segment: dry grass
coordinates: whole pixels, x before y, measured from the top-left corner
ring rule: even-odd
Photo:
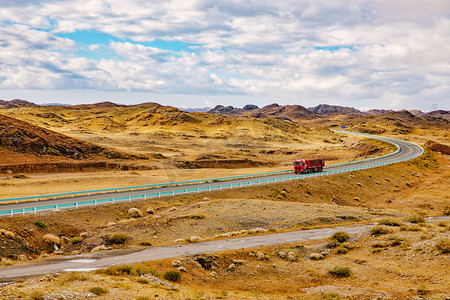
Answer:
[[[44,241],[53,245],[58,245],[59,247],[60,243],[60,238],[52,234],[47,234],[43,236],[43,239]]]
[[[421,232],[402,231],[399,227],[392,227],[394,235],[373,237],[365,231],[353,236],[348,245],[352,250],[345,253],[326,252],[326,240],[265,247],[255,249],[231,251],[207,255],[179,258],[177,264],[187,269],[173,289],[154,285],[139,279],[142,274],[151,274],[162,279],[162,274],[174,270],[171,259],[151,262],[135,265],[116,266],[92,273],[61,274],[42,281],[42,277],[8,285],[0,291],[0,298],[12,299],[21,293],[27,293],[38,286],[44,296],[56,298],[62,289],[68,293],[85,293],[93,287],[100,287],[108,290],[108,297],[115,299],[146,297],[154,298],[156,294],[165,299],[207,298],[224,299],[230,298],[247,299],[286,299],[286,297],[314,298],[335,295],[345,299],[374,298],[410,298],[421,293],[433,299],[441,299],[447,296],[448,277],[446,269],[441,267],[448,259],[448,255],[440,252],[436,253],[436,244],[447,235],[438,224],[427,224],[427,231],[434,236],[430,240],[422,241]],[[196,260],[201,257],[213,261],[210,269],[203,268]],[[296,262],[279,256],[280,251],[286,253],[293,252],[296,257]],[[321,260],[311,260],[311,256],[320,251],[325,251]],[[376,243],[384,245],[381,251],[372,254],[372,247]],[[264,259],[258,259],[258,251],[264,255]],[[228,268],[233,263],[235,268]],[[337,270],[336,266],[344,267]],[[389,281],[384,280],[389,276]]]
[[[8,239],[14,239],[16,238],[16,234],[13,232],[8,230],[0,229],[0,237],[4,237]]]
[[[209,255],[214,263],[211,269],[203,269],[193,257],[180,258],[181,266],[186,270],[174,289],[154,285],[140,275],[149,273],[158,276],[174,270],[170,260],[150,262],[139,266],[116,266],[99,273],[64,274],[27,280],[8,285],[0,290],[0,298],[14,299],[40,292],[35,296],[60,299],[63,292],[79,298],[89,298],[89,291],[96,287],[109,291],[103,296],[117,299],[186,298],[282,299],[299,297],[331,299],[344,298],[409,298],[418,294],[439,298],[447,297],[448,275],[442,266],[448,259],[448,224],[424,224],[421,218],[448,212],[448,157],[427,151],[424,156],[416,160],[384,167],[321,178],[203,194],[133,202],[133,209],[150,212],[135,220],[128,203],[87,208],[0,220],[0,226],[16,234],[15,241],[34,248],[48,252],[49,246],[43,237],[52,233],[69,237],[83,236],[82,242],[68,244],[62,248],[63,253],[87,252],[100,245],[115,243],[108,238],[122,232],[127,243],[113,244],[112,248],[124,248],[142,245],[167,245],[178,239],[187,240],[196,235],[203,239],[242,236],[256,228],[272,231],[279,231],[364,223],[378,221],[385,234],[360,233],[343,244],[335,237],[333,249],[328,248],[329,240],[275,246]],[[148,163],[159,163],[159,170],[131,172],[123,171],[72,173],[56,176],[52,174],[35,174],[20,178],[6,177],[0,180],[0,198],[49,193],[227,176],[289,169],[293,157],[327,156],[331,162],[347,160],[376,151],[378,155],[384,152],[374,149],[385,147],[383,143],[367,140],[362,143],[356,138],[331,134],[327,130],[284,127],[283,122],[266,123],[241,121],[223,126],[168,126],[161,124],[155,127],[136,124],[124,129],[119,112],[115,112],[108,118],[99,111],[100,118],[82,119],[79,112],[61,110],[71,122],[78,118],[84,121],[63,126],[55,119],[45,120],[50,128],[69,135],[126,151],[155,154]],[[274,168],[180,170],[174,167],[174,160],[193,160],[199,158],[246,158],[276,163]],[[12,114],[43,125],[44,120],[27,111],[8,110]],[[348,277],[337,277],[328,272],[335,266],[349,267]],[[433,133],[425,129],[421,138],[419,130],[406,137],[419,143]],[[9,153],[6,157],[16,161],[23,159],[19,154]],[[437,140],[445,143],[444,131],[436,131]],[[202,122],[221,121],[208,115]],[[260,126],[268,126],[268,131],[261,130]]]

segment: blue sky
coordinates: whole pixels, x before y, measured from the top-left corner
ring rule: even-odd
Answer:
[[[39,103],[55,102],[72,104],[110,101],[127,104],[149,101],[181,107],[210,107],[218,104],[240,106],[251,103],[261,106],[272,103],[314,106],[322,103],[352,106],[361,109],[379,108],[431,110],[434,103],[441,109],[450,109],[450,2],[446,0],[421,1],[383,0],[326,1],[286,0],[275,1],[261,0],[238,1],[188,0],[155,1],[133,0],[126,1],[96,0],[57,1],[53,0],[29,1],[16,0],[0,2],[0,99],[20,98]]]

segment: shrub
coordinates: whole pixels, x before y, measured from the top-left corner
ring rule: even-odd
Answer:
[[[164,273],[163,278],[169,281],[176,282],[178,282],[181,278],[181,273],[177,271],[173,270],[171,270]]]
[[[421,228],[419,226],[415,225],[410,226],[402,225],[400,228],[400,230],[405,231],[421,231]]]
[[[39,227],[41,228],[45,228],[46,226],[46,224],[40,221],[36,221],[34,224]]]
[[[128,236],[124,233],[114,233],[109,239],[110,242],[114,244],[124,244],[128,238]]]
[[[335,250],[337,254],[346,254],[348,252],[348,248],[347,248],[343,246],[340,246],[335,249]]]
[[[89,292],[94,293],[96,295],[102,295],[107,293],[108,292],[106,288],[98,287],[93,287],[89,289]]]
[[[371,234],[375,236],[377,235],[381,235],[391,233],[391,230],[382,226],[375,226],[377,227],[373,227],[370,231]]]
[[[440,221],[436,224],[440,227],[447,227],[447,222],[442,220],[443,221]]]
[[[146,274],[151,274],[156,277],[159,277],[160,275],[156,270],[144,264],[137,264],[132,266],[131,274],[134,275],[138,276]]]
[[[347,232],[341,231],[337,232],[335,232],[330,238],[330,240],[334,240],[339,242],[340,243],[347,241],[350,237],[350,236]]]
[[[111,275],[119,276],[120,275],[127,275],[140,276],[146,274],[151,274],[156,277],[159,277],[160,275],[157,271],[150,267],[144,264],[139,264],[131,265],[126,264],[122,265],[109,267],[105,269],[101,269],[96,271],[97,273]]]
[[[379,225],[396,226],[401,226],[402,224],[401,222],[395,219],[391,218],[382,218],[378,223]]]
[[[326,246],[329,248],[337,248],[335,247],[339,246],[340,243],[335,240],[332,240],[328,241],[328,242]]]
[[[324,259],[324,256],[322,254],[318,253],[312,253],[309,255],[309,259],[314,260],[319,260]]]
[[[338,277],[349,277],[351,273],[350,269],[347,267],[336,266],[329,270],[329,273]]]
[[[149,242],[143,241],[145,242],[141,242],[140,245],[143,246],[149,246],[153,245]]]
[[[14,232],[2,229],[0,229],[0,237],[3,236],[8,239],[15,239],[16,236]]]
[[[418,287],[417,292],[418,294],[423,296],[424,295],[428,294],[429,293],[429,289],[424,285],[422,284]]]
[[[423,216],[422,216],[418,214],[412,214],[408,216],[403,219],[407,222],[414,223],[423,223],[424,221],[424,220]]]
[[[76,236],[71,238],[71,243],[74,244],[78,244],[82,242],[83,240],[83,238],[79,236]]]
[[[340,294],[338,294],[334,292],[328,292],[330,293],[326,293],[322,295],[321,299],[326,300],[330,299],[330,300],[334,299],[338,300],[341,299],[339,295]]]
[[[197,214],[195,215],[190,215],[189,218],[192,219],[196,219],[198,220],[203,219],[206,217],[202,214]]]
[[[149,282],[149,280],[145,278],[141,277],[140,277],[135,280],[139,283],[144,284],[148,284]]]
[[[30,295],[30,299],[33,300],[44,300],[45,298],[42,292],[40,291],[35,291],[37,290],[33,291]]]
[[[440,252],[444,254],[446,253],[450,253],[450,239],[446,238],[442,239],[440,239],[436,244],[436,249],[440,251]]]
[[[48,243],[53,244],[60,245],[60,238],[52,234],[47,234],[43,236],[43,240]]]
[[[142,211],[137,208],[130,208],[128,211],[128,215],[133,218],[139,218],[143,216],[143,215]]]
[[[69,272],[64,274],[60,277],[60,280],[63,282],[82,281],[86,281],[88,278],[89,280],[88,273],[78,272]]]

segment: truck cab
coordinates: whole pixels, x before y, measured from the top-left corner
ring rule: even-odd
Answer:
[[[303,173],[304,169],[305,171],[306,165],[306,164],[304,160],[295,160],[293,166],[294,164],[294,170],[295,174],[299,173]]]

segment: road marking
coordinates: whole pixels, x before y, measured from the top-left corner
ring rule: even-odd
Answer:
[[[73,259],[75,260],[70,260],[66,262],[75,263],[90,263],[98,261],[95,259]]]
[[[88,272],[97,270],[99,268],[67,268],[69,269],[64,269],[63,272]]]

